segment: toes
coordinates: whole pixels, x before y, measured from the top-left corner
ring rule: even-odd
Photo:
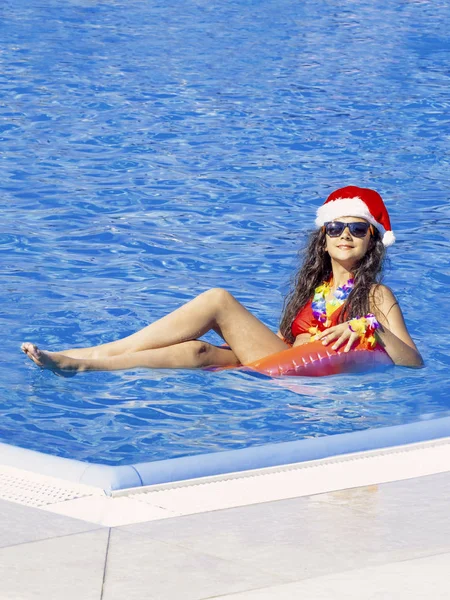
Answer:
[[[40,350],[34,343],[26,342],[21,345],[22,351],[26,354],[28,358],[34,362],[38,366],[44,369],[50,369],[57,375],[64,377],[72,377],[77,373],[77,369],[69,367],[70,370],[67,370],[63,367],[65,356]]]
[[[26,343],[22,343],[21,348],[21,349],[26,355],[28,352],[28,348],[29,342],[24,342]]]
[[[22,351],[34,362],[39,366],[43,366],[41,360],[42,356],[41,352],[37,346],[29,342],[24,342],[21,347]]]
[[[30,343],[27,350],[30,355],[37,359],[39,359],[41,353],[39,349],[36,345]]]
[[[21,347],[22,351],[26,353],[37,354],[39,351],[38,347],[35,345],[29,342],[26,342],[21,345]]]

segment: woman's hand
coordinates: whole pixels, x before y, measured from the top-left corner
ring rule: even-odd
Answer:
[[[360,338],[359,334],[350,330],[349,326],[349,322],[345,322],[329,328],[317,334],[316,339],[321,341],[325,346],[333,342],[332,349],[336,350],[345,344],[344,352],[349,352],[354,344],[358,342]]]

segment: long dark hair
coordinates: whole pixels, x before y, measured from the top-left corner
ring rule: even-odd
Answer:
[[[326,234],[323,227],[310,235],[308,244],[303,252],[304,256],[303,263],[293,280],[292,287],[285,299],[280,325],[280,332],[286,341],[291,344],[295,341],[291,331],[292,324],[298,312],[313,297],[315,288],[324,282],[329,281],[332,275],[331,259],[326,250]],[[354,286],[345,303],[339,317],[339,322],[366,315],[370,312],[370,298],[375,296],[371,293],[373,285],[380,283],[385,257],[385,250],[379,231],[374,228],[367,251],[353,269],[354,281]]]

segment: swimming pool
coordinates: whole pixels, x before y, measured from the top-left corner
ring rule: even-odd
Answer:
[[[57,1],[19,0],[5,3],[2,36],[0,160],[2,287],[3,368],[0,375],[0,441],[12,445],[94,464],[116,466],[224,452],[424,422],[449,417],[449,346],[439,326],[447,320],[442,296],[450,282],[448,262],[450,212],[448,199],[449,43],[445,25],[450,9],[446,2],[356,2],[339,9],[324,1],[233,1],[225,4],[196,1],[170,3]],[[209,287],[224,286],[266,323],[276,330],[283,297],[297,263],[296,253],[313,221],[316,207],[332,189],[350,183],[375,187],[386,199],[397,237],[385,281],[396,291],[412,334],[427,362],[424,370],[393,369],[361,376],[340,375],[331,378],[270,380],[239,372],[145,371],[85,374],[67,380],[38,370],[20,354],[19,344],[27,338],[50,350],[99,343],[131,333]]]

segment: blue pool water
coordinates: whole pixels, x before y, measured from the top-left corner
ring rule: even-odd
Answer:
[[[0,375],[0,441],[77,460],[116,465],[227,450],[401,424],[450,414],[449,350],[444,297],[450,282],[449,138],[450,134],[449,3],[443,0],[360,0],[342,5],[324,0],[137,1],[51,0],[3,0],[0,27],[0,197],[2,218],[0,227],[2,364]],[[293,378],[270,380],[241,372],[151,371],[88,373],[67,380],[39,370],[19,352],[20,342],[30,340],[49,350],[96,344],[130,334],[209,287],[224,286],[276,331],[283,296],[298,262],[296,254],[312,224],[316,208],[333,188],[349,184],[376,187],[387,201],[397,238],[384,281],[396,291],[410,330],[427,362],[423,370],[392,368],[382,372],[317,379]]]

